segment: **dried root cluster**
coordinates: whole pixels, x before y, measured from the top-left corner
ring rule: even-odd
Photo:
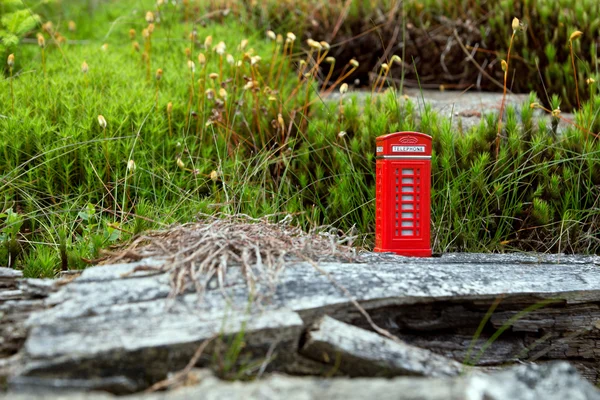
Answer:
[[[354,237],[327,227],[319,227],[307,232],[292,224],[294,218],[290,215],[277,215],[267,216],[257,219],[242,214],[228,215],[201,215],[198,222],[172,227],[167,230],[150,232],[133,240],[129,246],[118,253],[113,253],[103,264],[125,261],[135,261],[149,257],[166,259],[162,267],[150,267],[138,266],[133,272],[143,271],[170,272],[175,295],[192,288],[201,294],[211,282],[216,282],[220,288],[225,286],[228,269],[239,268],[250,288],[256,288],[257,283],[273,286],[286,263],[297,261],[355,260],[357,251],[351,246]]]

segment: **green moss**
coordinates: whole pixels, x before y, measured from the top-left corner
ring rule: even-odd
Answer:
[[[405,100],[393,92],[362,102],[350,94],[337,101],[324,101],[315,95],[316,80],[299,81],[287,57],[251,23],[240,24],[245,15],[235,12],[197,27],[197,42],[190,42],[191,23],[185,24],[182,9],[169,4],[152,36],[151,80],[140,53],[133,51],[128,31],[135,28],[138,39],[146,23],[140,10],[155,8],[154,1],[113,3],[90,14],[83,12],[79,3],[60,9],[66,18],[75,18],[78,28],[60,48],[47,37],[45,76],[42,69],[40,47],[25,41],[14,50],[19,64],[12,81],[15,91],[15,113],[11,110],[10,90],[0,90],[0,264],[26,269],[29,276],[52,276],[66,264],[68,268],[83,268],[102,255],[102,249],[123,243],[141,232],[195,219],[198,213],[241,212],[254,216],[282,212],[294,212],[300,225],[333,224],[342,230],[355,229],[362,234],[360,243],[371,246],[374,232],[374,149],[376,136],[401,130],[420,130],[433,136],[432,181],[432,218],[434,251],[503,251],[508,249],[597,252],[600,248],[596,227],[600,221],[596,200],[600,194],[600,143],[585,131],[597,128],[595,118],[600,102],[594,98],[575,116],[576,125],[559,134],[555,122],[535,121],[530,103],[538,101],[533,94],[522,109],[507,108],[498,159],[495,154],[498,117],[490,113],[472,130],[458,132],[451,122],[428,107]],[[204,38],[211,34],[214,45],[222,40],[236,62],[249,50],[263,58],[251,67],[247,56],[241,68],[220,60],[216,52],[203,50]],[[193,61],[201,50],[208,56],[206,74],[197,62],[191,106],[189,102],[191,75],[184,49],[193,47]],[[153,71],[162,68],[158,102]],[[53,18],[56,8],[40,9],[48,18]],[[98,123],[99,113],[107,119],[106,131]],[[90,68],[86,76],[80,69],[84,59]],[[249,80],[257,81],[258,89],[244,87]],[[560,106],[560,96],[552,96],[552,107]],[[245,37],[250,40],[244,51],[238,47]],[[207,88],[218,92],[211,99],[205,96]],[[3,76],[0,85],[8,87],[11,79]],[[65,24],[55,27],[67,37]],[[307,89],[310,106],[304,115]],[[227,90],[227,97],[218,94],[220,88]],[[218,73],[214,82],[207,74]]]

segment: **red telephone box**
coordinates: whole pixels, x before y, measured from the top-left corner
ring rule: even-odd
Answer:
[[[376,235],[374,252],[392,252],[405,256],[428,257],[432,255],[430,240],[430,197],[431,175],[431,136],[416,132],[399,132],[377,137],[376,184]]]

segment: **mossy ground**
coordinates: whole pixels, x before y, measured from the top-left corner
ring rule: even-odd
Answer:
[[[13,49],[16,63],[0,80],[0,191],[1,195],[0,264],[24,269],[27,276],[52,276],[62,268],[82,268],[102,257],[102,250],[122,243],[146,230],[193,220],[198,213],[295,214],[297,223],[305,227],[326,224],[358,234],[357,245],[371,247],[374,231],[374,142],[377,135],[402,130],[420,130],[434,136],[432,215],[434,251],[493,251],[522,250],[599,252],[600,143],[588,131],[596,132],[598,103],[593,98],[577,116],[577,125],[558,136],[552,124],[534,121],[530,104],[537,101],[534,95],[522,110],[507,109],[500,150],[496,159],[497,116],[489,115],[471,132],[454,132],[451,122],[425,109],[417,119],[417,103],[400,104],[394,91],[360,103],[349,93],[333,103],[316,94],[324,78],[316,64],[326,72],[325,49],[309,51],[297,39],[293,47],[268,39],[264,29],[245,13],[214,14],[194,6],[163,4],[148,44],[141,32],[148,27],[146,11],[158,12],[154,1],[118,1],[97,3],[53,4],[34,10],[53,23],[52,30],[39,27]],[[45,38],[44,54],[34,38],[38,30]],[[68,20],[75,21],[76,31],[68,31]],[[221,41],[225,46],[222,56],[215,50]],[[105,130],[98,122],[99,114],[107,121]],[[69,39],[61,44],[56,32]],[[88,67],[87,73],[81,72],[84,60]],[[207,37],[212,36],[212,44],[205,46]],[[207,61],[201,65],[200,52]]]

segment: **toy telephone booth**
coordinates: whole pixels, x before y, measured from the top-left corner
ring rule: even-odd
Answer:
[[[399,132],[377,137],[376,184],[376,240],[374,252],[392,252],[403,256],[430,257],[432,253],[430,241],[430,199],[431,177],[431,136],[416,132]]]

